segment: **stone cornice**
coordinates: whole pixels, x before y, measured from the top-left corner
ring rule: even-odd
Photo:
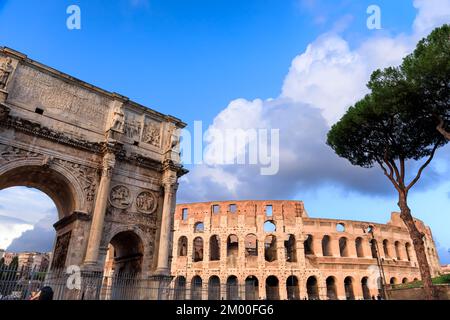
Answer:
[[[85,213],[79,212],[75,212],[69,216],[63,218],[54,224],[53,226],[55,229],[56,230],[63,228],[68,225],[72,223],[77,220],[80,220],[87,221],[91,220],[91,216]]]
[[[0,106],[0,125],[8,128],[12,128],[25,133],[50,140],[55,142],[91,152],[100,155],[110,152],[116,155],[117,160],[131,163],[138,166],[152,169],[162,173],[166,168],[177,172],[179,177],[189,172],[180,165],[177,165],[172,162],[165,161],[163,165],[157,160],[132,152],[127,154],[123,144],[117,141],[97,142],[92,142],[82,139],[75,138],[68,135],[43,126],[41,124],[17,117],[9,115],[10,109],[6,105],[1,103]]]

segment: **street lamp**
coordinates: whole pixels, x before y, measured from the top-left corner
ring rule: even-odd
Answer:
[[[382,296],[383,299],[386,300],[388,296],[386,290],[386,280],[382,260],[379,255],[379,253],[378,242],[375,240],[373,226],[368,226],[363,229],[364,234],[365,233],[369,233],[370,234],[372,239],[371,242],[371,248],[373,245],[377,263],[377,265],[379,270],[381,282]]]

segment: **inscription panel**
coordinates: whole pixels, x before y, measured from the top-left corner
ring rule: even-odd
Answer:
[[[94,127],[103,129],[109,110],[109,100],[103,96],[90,91],[81,87],[71,85],[61,80],[44,73],[38,71],[26,65],[19,65],[15,73],[12,88],[8,100],[15,103],[33,108],[40,107],[48,114],[58,116],[68,122],[81,124],[88,124]]]

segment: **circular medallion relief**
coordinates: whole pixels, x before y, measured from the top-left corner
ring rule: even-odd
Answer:
[[[150,214],[154,212],[156,210],[157,206],[157,199],[155,195],[153,193],[148,191],[144,191],[139,194],[136,199],[136,206],[138,211],[144,213]]]
[[[112,206],[116,208],[123,209],[125,209],[129,207],[131,203],[131,195],[129,190],[127,187],[120,185],[116,185],[118,186],[113,187],[110,194],[109,201]]]

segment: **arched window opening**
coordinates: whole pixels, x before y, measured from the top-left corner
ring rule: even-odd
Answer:
[[[276,245],[277,241],[276,237],[272,235],[268,235],[265,239],[265,260],[269,262],[273,262],[273,261],[277,260],[277,249]]]
[[[317,278],[314,276],[312,276],[307,279],[307,291],[308,299],[311,300],[319,300],[319,296],[318,283]]]
[[[238,256],[238,252],[239,244],[238,237],[235,235],[229,235],[227,241],[227,256],[229,257],[234,256],[232,257],[236,257]]]
[[[347,242],[348,242],[346,237],[342,237],[339,239],[339,243],[340,255],[342,257],[348,257],[348,246]]]
[[[218,236],[216,235],[214,235],[210,237],[209,249],[210,253],[210,261],[219,261],[220,259],[220,240]]]
[[[369,278],[367,277],[363,277],[361,281],[362,291],[364,300],[371,300],[371,298],[369,286],[368,281],[369,283]]]
[[[276,226],[274,222],[270,220],[264,223],[264,232],[268,233],[275,232],[276,230]]]
[[[188,241],[187,237],[183,236],[179,238],[178,245],[178,256],[187,256],[188,242]]]
[[[211,276],[209,279],[208,286],[208,300],[219,300],[221,299],[220,292],[220,281],[219,277],[215,276]]]
[[[269,300],[278,300],[280,299],[279,292],[279,281],[277,277],[273,276],[269,276],[266,280],[266,299]]]
[[[182,276],[178,276],[175,280],[174,296],[175,300],[185,300],[186,298],[186,278]]]
[[[258,255],[258,241],[256,235],[252,234],[250,234],[245,237],[245,257],[257,257]]]
[[[364,257],[363,247],[362,242],[363,244],[363,241],[361,237],[357,237],[355,241],[355,245],[356,249],[357,257]]]
[[[300,298],[300,294],[298,282],[298,278],[295,276],[292,275],[288,277],[286,281],[287,297],[288,300],[299,300]]]
[[[336,226],[336,231],[339,232],[345,232],[345,225],[342,223],[338,223]]]
[[[246,278],[245,283],[245,299],[248,300],[259,300],[259,284],[258,279],[254,276],[250,276]]]
[[[307,235],[307,237],[305,241],[304,242],[304,249],[305,255],[314,255],[313,244],[313,236],[311,235]]]
[[[411,261],[411,245],[408,241],[405,245],[405,249],[407,257],[407,260],[410,261]]]
[[[401,246],[399,241],[396,241],[395,244],[395,251],[397,260],[401,260],[402,259],[400,251]]]
[[[202,278],[199,276],[195,276],[192,278],[191,285],[191,300],[202,300]]]
[[[376,259],[378,258],[377,241],[374,239],[373,238],[370,242],[370,243],[372,258]]]
[[[331,243],[330,236],[326,235],[322,238],[322,250],[323,256],[332,256],[331,247]]]
[[[196,237],[193,242],[193,262],[196,262],[203,261],[203,253],[204,255],[203,246],[203,239],[200,237]]]
[[[408,283],[408,279],[407,278],[403,278],[402,281],[403,284],[407,284]]]
[[[389,245],[389,243],[387,239],[386,238],[383,242],[383,249],[385,258],[390,258]]]
[[[194,233],[200,233],[204,232],[204,223],[202,222],[197,222],[194,226]]]
[[[344,283],[346,298],[348,300],[355,300],[355,297],[353,287],[353,280],[351,277],[347,277],[344,279]]]
[[[237,277],[235,276],[229,276],[227,280],[227,300],[240,300],[239,294],[238,281]]]
[[[336,281],[335,277],[331,276],[326,279],[327,293],[327,299],[330,300],[336,300],[338,299],[337,292]]]
[[[291,234],[292,235],[288,235],[288,240],[287,240],[284,242],[285,250],[286,261],[289,262],[297,262],[296,247],[296,241],[295,236]]]

